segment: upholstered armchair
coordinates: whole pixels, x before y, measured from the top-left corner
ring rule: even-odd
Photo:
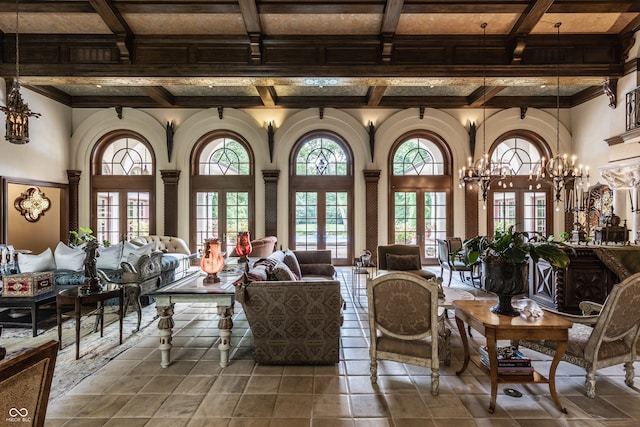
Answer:
[[[624,363],[625,375],[625,384],[632,388],[634,379],[634,368],[633,364],[636,359],[636,349],[640,332],[640,272],[615,285],[602,307],[598,303],[584,302],[579,305],[583,311],[583,316],[556,313],[574,322],[573,326],[569,331],[569,339],[568,348],[561,360],[583,367],[586,371],[586,393],[588,397],[595,398],[595,373],[598,369]],[[521,341],[513,343],[551,356],[555,354],[555,342],[545,341]],[[596,310],[596,315],[592,314]]]
[[[429,271],[422,269],[420,247],[416,245],[393,244],[391,245],[382,245],[377,247],[378,276],[389,272],[400,271],[416,275],[423,278],[428,279],[435,278],[435,274]]]
[[[373,278],[367,279],[367,291],[369,312],[371,375],[372,384],[377,382],[377,368],[378,360],[388,360],[431,368],[431,395],[439,395],[439,355],[438,351],[439,331],[438,283],[434,280],[424,280],[413,274],[402,272],[392,272]]]

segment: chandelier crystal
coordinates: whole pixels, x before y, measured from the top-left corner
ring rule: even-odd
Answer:
[[[536,181],[538,181],[537,188],[541,187],[540,181],[546,182],[550,183],[554,192],[554,200],[556,204],[556,211],[560,211],[559,204],[562,198],[562,194],[563,190],[568,189],[572,190],[576,195],[583,190],[580,187],[588,185],[589,173],[589,166],[585,166],[581,164],[576,164],[577,157],[573,154],[570,158],[568,154],[560,155],[560,53],[560,29],[561,23],[559,22],[554,25],[557,30],[557,81],[556,104],[556,155],[547,161],[543,156],[538,166],[535,169]],[[572,208],[570,199],[565,205],[565,209],[568,211]]]
[[[483,156],[474,162],[470,156],[468,160],[468,164],[460,169],[458,174],[459,182],[459,188],[464,188],[468,183],[470,190],[473,185],[477,185],[484,203],[483,208],[486,208],[487,192],[495,182],[499,188],[508,188],[508,180],[510,186],[514,186],[510,180],[512,173],[510,165],[499,162],[493,161],[488,154],[486,148],[486,63],[483,67],[483,101],[482,105],[483,117]],[[486,31],[487,23],[482,23],[481,27],[483,30],[483,49],[484,53],[483,58],[486,58]]]
[[[0,108],[6,115],[6,132],[5,139],[14,144],[25,144],[29,142],[29,117],[34,117],[38,118],[42,115],[31,111],[28,106],[23,100],[20,92],[19,73],[19,7],[18,0],[16,0],[16,33],[15,37],[16,47],[16,75],[7,97],[7,105]]]

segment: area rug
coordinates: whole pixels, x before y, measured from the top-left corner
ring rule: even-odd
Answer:
[[[93,332],[96,317],[86,316],[81,319],[80,359],[75,359],[76,348],[75,343],[75,320],[69,319],[64,321],[62,335],[62,345],[57,358],[49,401],[54,401],[63,395],[85,378],[94,373],[111,360],[123,352],[133,347],[144,337],[152,336],[157,333],[157,325],[155,304],[143,307],[141,327],[139,331],[133,332],[137,325],[137,314],[133,312],[127,314],[124,320],[122,345],[118,345],[119,337],[119,331],[116,313],[106,309],[105,314],[104,336],[100,337],[100,332]],[[48,323],[49,328],[41,332],[37,337],[33,337],[31,328],[19,328],[3,327],[0,345],[6,348],[8,358],[14,352],[24,348],[31,348],[52,340],[58,340],[57,326],[55,321]]]

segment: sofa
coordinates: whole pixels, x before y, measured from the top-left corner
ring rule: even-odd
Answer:
[[[255,262],[244,278],[236,287],[236,300],[242,305],[253,336],[254,357],[257,363],[272,364],[330,364],[339,362],[340,350],[340,329],[342,322],[343,301],[340,292],[340,282],[335,279],[336,270],[331,263],[331,254],[330,250],[294,251],[275,251],[268,257]]]

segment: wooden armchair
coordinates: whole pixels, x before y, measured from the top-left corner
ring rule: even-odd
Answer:
[[[439,333],[438,285],[435,280],[424,280],[413,274],[402,272],[394,272],[367,279],[367,290],[369,311],[371,375],[372,384],[377,381],[377,361],[381,359],[427,367],[431,368],[431,395],[439,395],[439,355],[438,351]]]
[[[457,237],[450,237],[445,239],[437,239],[438,259],[441,268],[440,275],[443,276],[444,269],[449,270],[449,275],[448,286],[450,286],[453,274],[455,271],[459,272],[461,281],[465,281],[465,273],[469,273],[471,282],[475,287],[475,280],[480,280],[479,271],[479,265],[468,264],[465,256],[460,257],[458,256],[463,248],[463,244],[461,238]]]
[[[34,426],[39,427],[44,425],[59,344],[57,341],[51,341],[34,348],[24,350],[5,359],[0,361],[0,413],[8,425],[13,424],[21,426]]]
[[[640,332],[640,272],[615,285],[603,305],[584,301],[580,306],[583,311],[584,316],[557,313],[575,323],[569,331],[569,339],[568,348],[561,360],[583,367],[586,371],[586,393],[588,397],[595,398],[595,373],[598,369],[623,363],[625,371],[625,384],[632,388],[634,379],[634,368],[633,364],[636,359],[636,349]],[[512,343],[549,355],[555,355],[555,342],[522,340]],[[598,311],[600,307],[599,314],[593,315],[594,310]]]

